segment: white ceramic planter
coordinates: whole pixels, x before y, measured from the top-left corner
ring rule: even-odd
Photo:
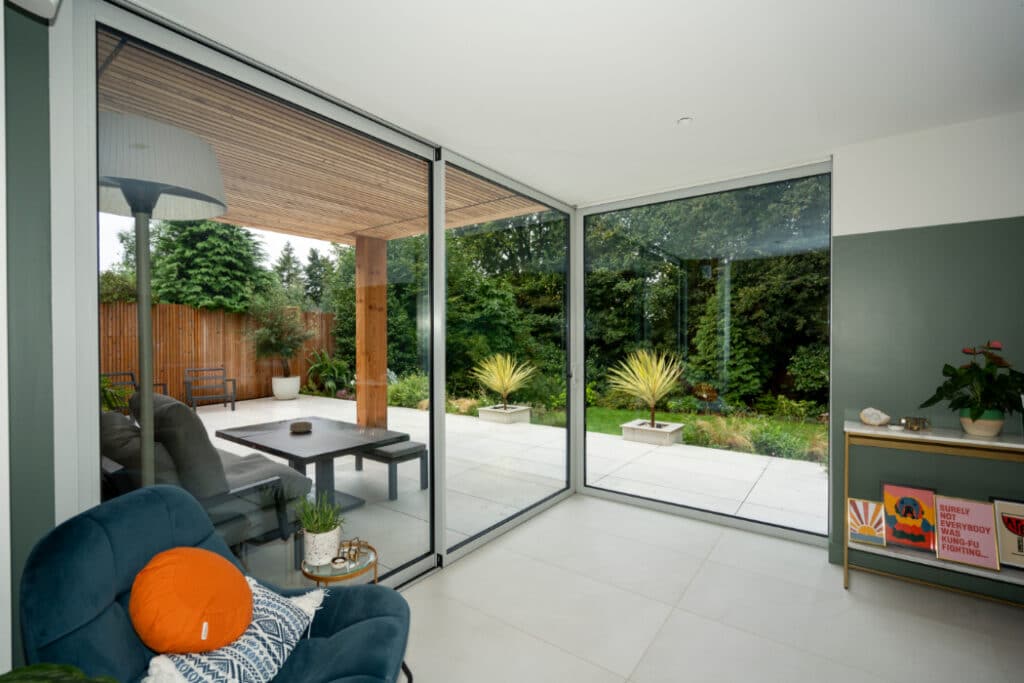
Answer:
[[[340,526],[330,531],[322,533],[316,533],[304,532],[304,560],[307,566],[322,566],[330,563],[333,558],[337,556],[341,540],[342,530]]]
[[[484,407],[478,408],[478,415],[481,420],[491,422],[504,424],[521,423],[530,423],[531,409],[529,406],[523,406],[509,405],[507,409],[499,405],[494,406]]]
[[[287,377],[272,377],[272,389],[275,400],[293,400],[299,395],[300,385],[300,377],[296,375]]]
[[[984,419],[972,420],[968,417],[961,417],[960,421],[963,429],[968,435],[984,437],[994,437],[999,435],[1005,423],[1005,419]]]
[[[656,426],[652,428],[648,419],[642,419],[629,422],[621,425],[623,437],[626,440],[662,446],[670,445],[681,442],[681,436],[684,425],[680,423],[656,422]]]

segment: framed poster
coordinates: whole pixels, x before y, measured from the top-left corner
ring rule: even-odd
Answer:
[[[852,542],[880,546],[885,546],[885,528],[883,503],[876,501],[872,501],[854,498],[848,498],[848,540]]]
[[[935,491],[892,484],[883,484],[883,498],[885,522],[885,536],[886,544],[907,547],[928,552],[935,553]]]
[[[937,558],[947,560],[999,571],[1000,565],[995,526],[994,507],[992,503],[938,495],[935,499],[937,522]]]
[[[1024,503],[1020,502],[996,499],[994,505],[999,553],[999,559],[1003,565],[1024,568]]]

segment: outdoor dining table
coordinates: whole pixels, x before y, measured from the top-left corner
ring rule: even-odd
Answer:
[[[408,440],[409,434],[378,428],[364,427],[353,423],[321,417],[304,417],[218,430],[214,433],[217,437],[286,459],[292,468],[305,475],[309,463],[315,464],[315,490],[318,499],[325,494],[345,511],[359,507],[365,503],[364,499],[335,489],[334,458],[345,455],[355,455],[359,452]],[[313,428],[307,433],[292,433],[291,424],[302,421],[309,422]]]

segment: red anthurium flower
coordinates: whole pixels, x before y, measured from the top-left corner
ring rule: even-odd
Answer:
[[[977,353],[975,349],[972,347],[965,347],[961,350],[964,354],[973,355]]]
[[[996,350],[1002,350],[1003,348],[1001,342],[992,340],[994,341],[989,341],[987,345],[989,349]]]

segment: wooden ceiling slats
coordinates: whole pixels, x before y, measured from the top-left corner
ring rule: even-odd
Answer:
[[[429,163],[339,125],[205,71],[168,57],[131,41],[118,52],[97,81],[100,109],[147,116],[194,132],[214,146],[224,179],[228,209],[221,221],[352,245],[357,235],[394,239],[426,232],[429,213]],[[446,227],[453,228],[547,210],[546,206],[457,168],[449,167],[446,179]],[[101,30],[97,37],[98,64],[102,64],[118,45],[119,37]]]

